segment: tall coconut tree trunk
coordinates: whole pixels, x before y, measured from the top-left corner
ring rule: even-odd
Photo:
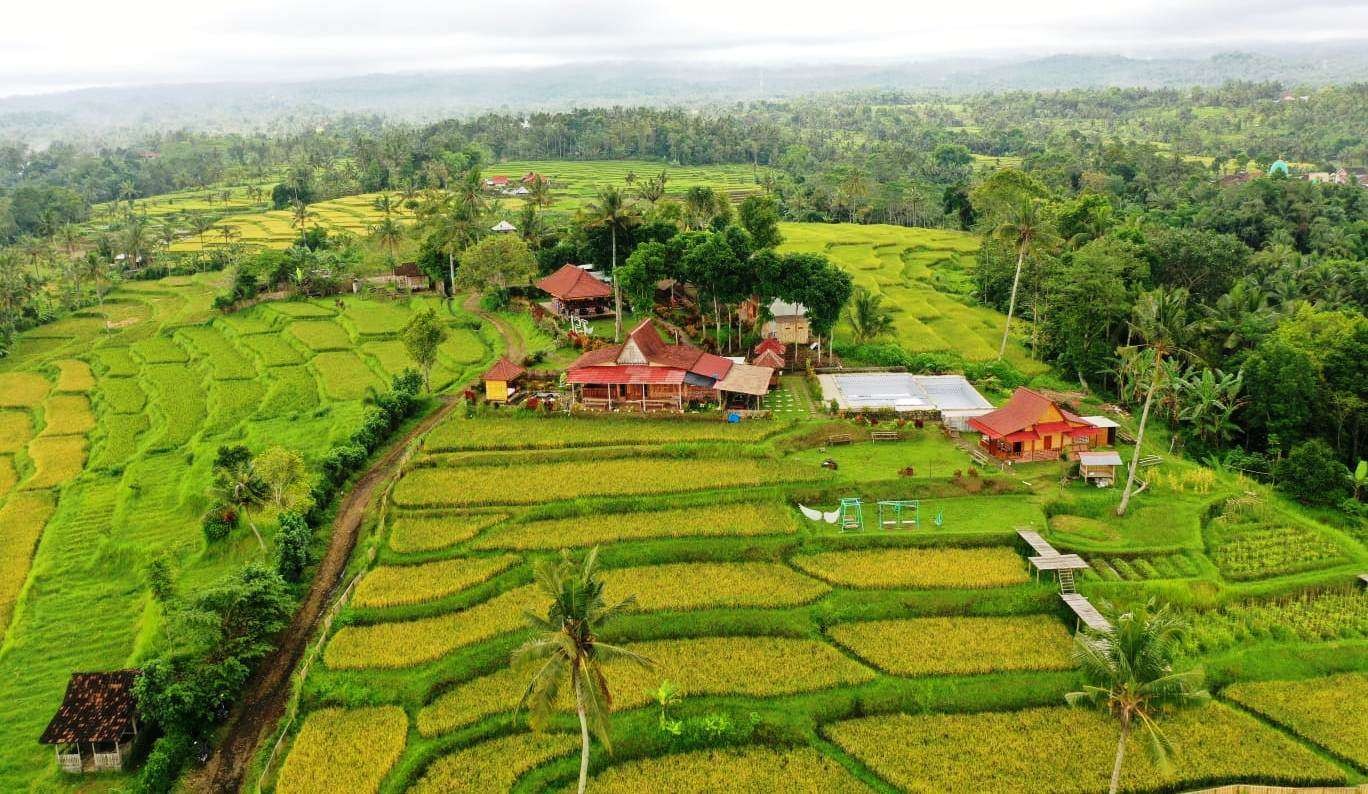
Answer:
[[[620,285],[616,275],[616,226],[611,224],[611,271],[613,282],[615,313],[615,343],[621,341],[622,331],[622,302]]]
[[[1138,468],[1138,463],[1141,453],[1145,430],[1153,399],[1161,373],[1162,351],[1156,351],[1154,370],[1148,390],[1136,436],[1136,440],[1132,458],[1122,499],[1116,511],[1116,516],[1123,516],[1127,509],[1132,494]]]
[[[1009,301],[1009,308],[998,355],[999,361],[1003,358],[1014,313],[1019,283],[1026,250],[1025,246],[1020,246]]]
[[[262,551],[265,552],[266,548],[262,537],[257,527],[252,519],[248,518],[248,524],[256,538]]]
[[[1119,788],[1120,778],[1125,750],[1126,741],[1129,733],[1129,722],[1123,722],[1120,733],[1112,772],[1110,782],[1109,794],[1117,794]]]
[[[576,674],[574,687],[576,699],[578,718],[580,723],[582,744],[581,751],[581,758],[578,782],[578,794],[585,794],[587,786],[587,777],[590,749],[590,737],[583,700],[580,678]]]
[[[455,285],[454,268],[454,251],[449,249],[448,254],[449,280],[450,280],[448,296],[448,300],[454,300]]]

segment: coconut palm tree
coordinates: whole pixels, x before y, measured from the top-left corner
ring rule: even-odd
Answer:
[[[616,275],[617,243],[619,234],[625,234],[640,222],[640,216],[622,190],[613,185],[600,188],[597,200],[585,206],[586,225],[592,227],[605,227],[609,229],[611,241],[611,263],[610,272],[612,276],[615,308],[615,342],[621,341],[622,329],[622,306],[620,285]]]
[[[993,231],[995,237],[1012,245],[1017,250],[1017,258],[1006,320],[997,360],[1003,358],[1015,309],[1022,270],[1025,259],[1038,245],[1050,245],[1058,238],[1040,211],[1038,201],[1024,196],[1013,208],[1008,218]]]
[[[513,652],[511,661],[516,667],[535,668],[518,706],[529,706],[533,730],[541,730],[553,715],[563,684],[570,683],[581,731],[581,758],[578,787],[580,794],[586,790],[591,732],[610,753],[609,718],[612,700],[602,663],[619,659],[650,669],[654,664],[645,656],[599,641],[596,633],[604,622],[634,602],[634,595],[610,605],[604,600],[604,585],[597,573],[597,547],[578,565],[564,549],[559,559],[542,559],[535,567],[535,585],[551,602],[545,617],[527,612],[527,619],[538,634]]]
[[[291,226],[299,230],[301,242],[303,242],[307,249],[307,238],[306,231],[309,221],[315,218],[315,214],[309,210],[308,204],[301,200],[296,199],[292,204],[292,209]]]
[[[266,485],[257,474],[251,459],[244,455],[230,461],[225,465],[216,467],[213,493],[221,503],[233,505],[246,517],[262,551],[265,551],[264,541],[251,516],[251,511],[258,508],[265,503],[268,494]]]
[[[369,229],[372,237],[386,248],[391,263],[395,262],[395,250],[403,238],[403,226],[391,217],[387,216]]]
[[[1157,608],[1152,601],[1140,608],[1112,616],[1109,627],[1102,631],[1087,630],[1076,636],[1073,657],[1086,682],[1082,690],[1068,693],[1065,700],[1072,706],[1089,706],[1100,709],[1119,720],[1120,733],[1110,781],[1110,794],[1118,792],[1127,739],[1136,728],[1144,731],[1150,751],[1161,767],[1167,765],[1172,746],[1155,719],[1165,711],[1206,701],[1210,695],[1199,687],[1199,675],[1194,672],[1174,672],[1172,661],[1185,626],[1166,606]]]
[[[891,313],[882,306],[883,296],[864,287],[856,287],[847,310],[847,318],[851,325],[855,343],[865,343],[890,332],[893,327],[893,319]]]
[[[1116,511],[1117,516],[1124,515],[1132,496],[1147,423],[1155,394],[1167,371],[1163,364],[1164,356],[1180,348],[1194,326],[1187,318],[1187,291],[1181,288],[1167,289],[1161,287],[1149,292],[1142,293],[1133,310],[1133,318],[1130,324],[1135,334],[1146,343],[1155,356],[1150,368],[1150,380],[1137,431],[1133,454],[1122,499]]]

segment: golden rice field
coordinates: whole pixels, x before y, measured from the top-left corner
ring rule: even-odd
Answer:
[[[436,515],[400,514],[394,516],[389,538],[389,545],[396,552],[410,552],[429,551],[443,548],[471,539],[485,529],[502,521],[509,516],[505,513],[448,513]]]
[[[603,571],[602,577],[608,592],[635,595],[634,608],[643,611],[732,607],[774,607],[793,606],[811,602],[830,590],[827,586],[778,563],[743,562],[739,563],[685,563],[643,566]]]
[[[792,511],[775,502],[751,502],[625,513],[605,513],[555,519],[505,524],[478,538],[473,544],[476,548],[493,549],[533,550],[595,545],[601,543],[655,538],[733,536],[787,534],[796,531]]]
[[[524,773],[551,760],[578,751],[580,738],[572,734],[552,733],[522,733],[478,743],[440,758],[427,769],[420,780],[409,790],[417,794],[452,794],[457,793],[482,794],[509,790]]]
[[[358,585],[352,602],[359,607],[385,607],[425,602],[448,596],[489,579],[515,564],[519,559],[510,554],[492,557],[472,558],[456,558],[415,565],[382,566],[370,571]]]
[[[597,461],[591,466],[581,462],[477,466],[445,468],[431,466],[414,469],[395,487],[395,504],[406,507],[469,506],[508,504],[523,504],[593,496],[616,496],[657,493],[662,482],[675,492],[758,485],[779,480],[796,481],[821,479],[826,473],[822,470],[781,461],[744,459],[671,459],[650,458]]]
[[[275,790],[280,794],[305,794],[311,792],[376,792],[386,774],[402,753],[405,744],[408,722],[404,711],[391,705],[371,708],[316,710],[307,717],[282,767]]]
[[[707,637],[690,639],[645,641],[624,646],[652,660],[656,667],[648,670],[629,663],[610,662],[606,668],[617,710],[647,705],[661,680],[669,680],[687,695],[745,695],[765,697],[821,690],[835,686],[858,684],[872,679],[875,673],[827,644],[811,640],[773,637]],[[421,710],[418,716],[418,730],[425,736],[438,735],[514,708],[527,682],[528,672],[507,668],[452,688]],[[569,699],[562,704],[569,709]]]
[[[825,552],[794,557],[794,564],[802,570],[834,584],[863,588],[955,588],[1000,587],[1026,583],[1030,580],[1022,556],[1009,548],[904,548]]]
[[[57,391],[71,393],[87,393],[95,386],[95,379],[90,367],[86,362],[74,359],[69,359],[54,362],[59,371],[56,386]]]
[[[55,501],[50,493],[43,491],[23,491],[14,494],[0,506],[0,559],[0,635],[9,625],[15,602],[30,570],[31,559],[43,528],[55,509]],[[0,500],[4,499],[5,493],[0,490]]]
[[[1050,670],[1071,668],[1072,639],[1062,623],[1050,616],[1030,615],[1006,617],[937,617],[868,621],[835,625],[828,630],[833,639],[882,670],[897,675],[975,674],[1006,670]]]
[[[11,454],[24,448],[32,437],[33,431],[32,421],[28,413],[17,411],[4,410],[0,412],[0,454]]]
[[[615,766],[593,776],[590,782],[593,791],[614,794],[639,794],[661,790],[715,794],[726,792],[785,792],[789,794],[839,794],[871,791],[868,787],[850,775],[839,763],[807,747],[782,750],[765,747],[746,747],[731,749],[705,750],[629,761]]]
[[[30,372],[0,372],[0,408],[16,408],[27,409],[42,402],[51,388],[48,380],[41,375]]]
[[[531,586],[514,589],[465,610],[436,617],[356,626],[345,626],[336,633],[324,652],[325,662],[332,668],[341,669],[406,667],[432,661],[462,646],[521,628],[524,624],[523,611],[544,606],[539,596]]]
[[[88,399],[82,395],[58,394],[50,397],[43,405],[44,428],[41,435],[76,435],[85,434],[95,427],[95,418]]]
[[[1272,681],[1237,683],[1223,690],[1222,695],[1362,768],[1368,768],[1368,719],[1361,718],[1368,706],[1368,673],[1355,672],[1297,681]]]
[[[28,454],[32,459],[36,470],[32,477],[26,481],[25,487],[31,489],[55,487],[73,478],[81,472],[85,461],[88,443],[85,437],[77,435],[47,436],[40,435],[28,444]]]
[[[955,791],[1012,791],[1027,794],[1089,794],[1107,789],[1118,733],[1117,723],[1096,711],[1053,707],[1010,712],[876,716],[827,725],[822,730],[831,740],[901,790],[921,794]],[[1138,732],[1131,736],[1122,775],[1122,791],[1177,790],[1215,783],[1256,779],[1269,784],[1304,785],[1333,785],[1345,782],[1344,772],[1304,747],[1253,718],[1216,703],[1160,717],[1160,725],[1178,750],[1172,757],[1172,769],[1158,770],[1143,746],[1144,737]]]

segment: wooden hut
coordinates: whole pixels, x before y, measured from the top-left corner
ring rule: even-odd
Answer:
[[[981,433],[981,445],[987,453],[998,459],[1019,462],[1057,459],[1064,453],[1072,454],[1088,448],[1100,430],[1083,418],[1056,404],[1039,392],[1023,387],[1017,389],[1003,407],[989,413],[968,419],[968,427]]]
[[[772,318],[762,326],[762,336],[776,339],[786,344],[807,344],[810,340],[810,325],[806,313],[806,309],[802,304],[790,303],[775,299],[768,307]]]
[[[109,672],[72,673],[61,705],[40,738],[40,743],[54,746],[59,767],[65,772],[80,773],[121,769],[139,729],[136,704],[133,687],[141,671],[132,669]]]
[[[1100,487],[1110,487],[1116,480],[1116,468],[1124,464],[1120,456],[1115,450],[1103,451],[1082,451],[1077,454],[1080,467],[1080,476]]]
[[[395,285],[410,291],[419,291],[428,289],[431,283],[427,274],[414,262],[407,262],[395,267],[392,280]]]
[[[566,264],[554,273],[536,282],[536,286],[551,296],[551,302],[542,305],[553,313],[565,317],[598,317],[613,314],[612,301],[613,289],[584,268],[571,264]]]
[[[503,403],[508,402],[517,391],[516,383],[526,374],[526,370],[515,364],[505,357],[501,356],[495,363],[481,378],[484,384],[485,392],[485,397],[488,402]]]

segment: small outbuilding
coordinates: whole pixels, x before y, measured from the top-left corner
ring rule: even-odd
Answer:
[[[612,303],[613,290],[610,286],[583,267],[572,264],[566,264],[550,275],[536,282],[537,287],[551,296],[551,302],[543,305],[553,313],[565,317],[575,316],[589,318],[613,314]]]
[[[140,670],[129,669],[110,672],[72,673],[62,703],[40,738],[40,743],[54,746],[59,767],[65,772],[80,773],[121,769],[139,729],[134,685],[141,674]]]
[[[807,344],[810,340],[810,326],[806,313],[806,308],[801,304],[785,302],[777,299],[771,302],[769,309],[772,319],[766,322],[762,327],[761,335],[768,338],[773,338],[785,344]]]
[[[1080,468],[1080,476],[1100,487],[1110,487],[1116,480],[1116,473],[1117,467],[1123,465],[1120,455],[1114,450],[1082,451],[1077,454]]]
[[[495,363],[481,378],[484,384],[485,392],[485,397],[488,402],[505,403],[509,401],[517,391],[516,383],[526,375],[526,370],[515,364],[505,357],[501,356]]]
[[[517,231],[516,227],[507,220],[502,220],[490,228],[490,231],[497,233],[504,233]]]

